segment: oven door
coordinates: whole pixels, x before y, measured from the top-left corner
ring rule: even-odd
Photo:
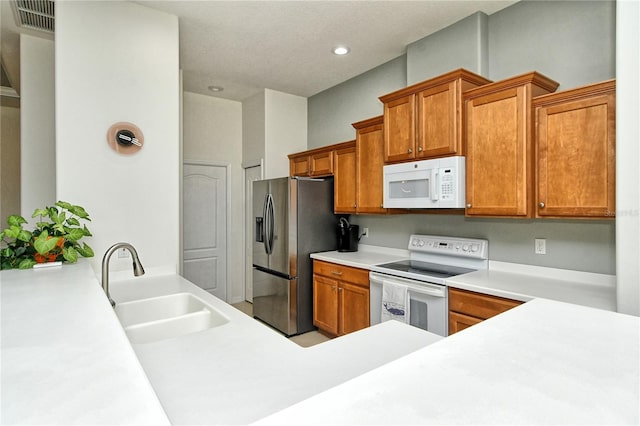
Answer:
[[[446,286],[401,278],[389,275],[374,272],[370,272],[370,325],[381,323],[382,305],[382,288],[383,280],[388,282],[407,285],[409,294],[409,324],[433,333],[446,337],[448,333],[448,309],[447,290]]]

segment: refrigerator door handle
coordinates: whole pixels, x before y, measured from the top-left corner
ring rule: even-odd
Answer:
[[[275,218],[274,209],[274,202],[272,194],[267,194],[266,206],[267,214],[266,221],[267,231],[267,235],[265,239],[267,246],[267,254],[272,254],[273,250]]]
[[[263,217],[264,222],[262,230],[263,234],[263,243],[266,255],[271,251],[269,249],[269,244],[268,237],[269,233],[268,226],[269,228],[268,211],[268,201],[269,193],[265,197],[263,204]]]

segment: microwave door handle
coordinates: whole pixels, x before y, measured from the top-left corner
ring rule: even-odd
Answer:
[[[430,190],[431,200],[434,201],[438,201],[439,197],[438,190],[439,185],[438,179],[439,181],[439,173],[438,169],[432,169],[431,171],[430,186]]]

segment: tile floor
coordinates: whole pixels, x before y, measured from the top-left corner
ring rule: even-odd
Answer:
[[[312,331],[306,333],[295,336],[290,337],[289,339],[299,345],[303,347],[309,347],[327,341],[331,339],[317,331]],[[236,304],[232,304],[232,306],[250,316],[252,316],[253,307],[251,303],[244,301]]]

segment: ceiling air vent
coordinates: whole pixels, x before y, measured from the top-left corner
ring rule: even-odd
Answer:
[[[25,28],[53,33],[55,28],[54,23],[54,0],[16,0],[11,4],[13,4],[16,17],[17,25],[21,27]]]

